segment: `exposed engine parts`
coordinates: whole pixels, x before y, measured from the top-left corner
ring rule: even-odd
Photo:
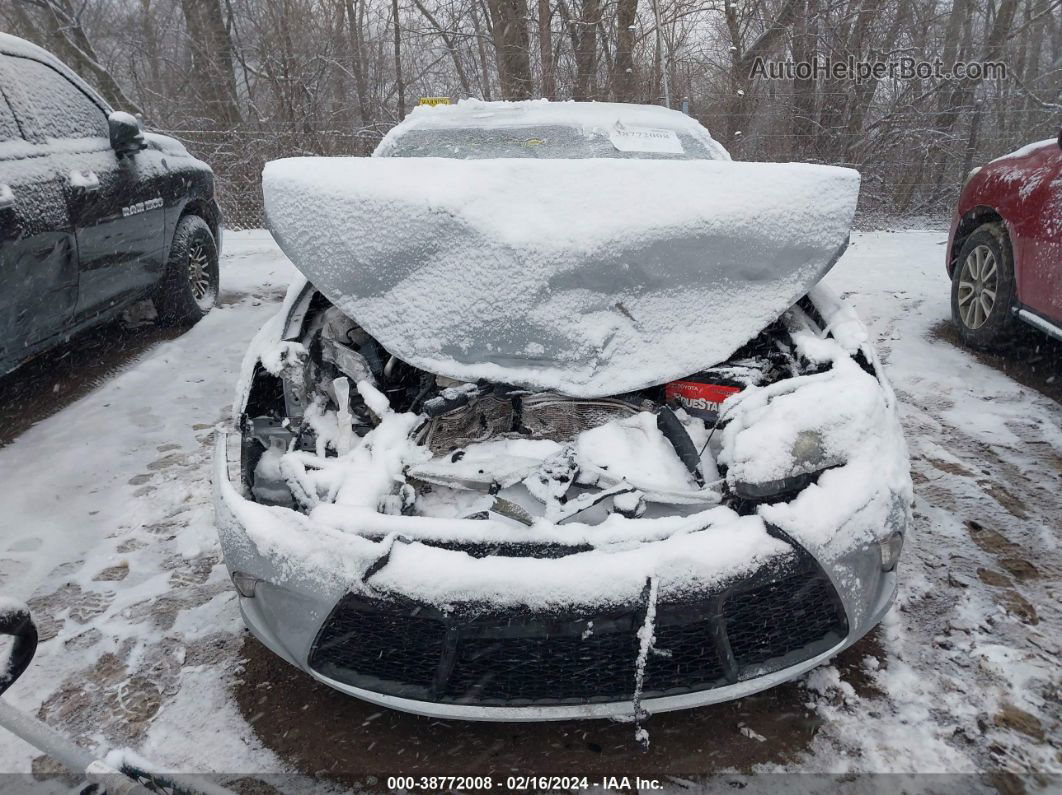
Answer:
[[[526,525],[541,516],[555,522],[614,512],[632,519],[652,512],[652,505],[703,507],[724,498],[712,447],[722,402],[747,387],[769,384],[805,372],[810,365],[796,356],[784,321],[773,324],[724,363],[665,385],[614,397],[582,399],[501,384],[461,382],[423,371],[397,359],[337,308],[324,304],[307,313],[300,339],[288,341],[277,373],[259,374],[280,381],[261,411],[245,419],[243,469],[252,494],[258,502],[307,510],[336,497],[322,481],[321,468],[355,448],[393,413],[413,417],[406,438],[412,452],[374,507],[380,512],[479,518],[495,515]]]

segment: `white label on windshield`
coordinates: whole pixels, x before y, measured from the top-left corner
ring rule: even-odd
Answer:
[[[677,135],[673,130],[643,127],[625,126],[617,121],[616,125],[610,130],[609,138],[614,147],[618,150],[624,152],[634,152],[684,154],[684,149]]]

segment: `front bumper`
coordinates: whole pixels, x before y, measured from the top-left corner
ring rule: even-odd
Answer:
[[[414,659],[437,647],[438,663],[431,657],[427,679],[398,686],[355,675],[336,663],[369,643],[348,620],[366,600],[353,595],[352,582],[341,574],[325,575],[310,562],[252,540],[246,529],[249,504],[240,493],[237,449],[231,449],[223,433],[216,449],[215,488],[218,528],[227,567],[258,579],[253,597],[240,597],[241,612],[248,628],[268,649],[335,689],[379,705],[432,717],[498,721],[534,721],[631,716],[636,710],[634,699],[636,633],[645,617],[638,606],[578,616],[495,615],[463,621],[459,630],[443,614],[416,606],[370,614],[363,630],[397,618],[408,623],[396,624],[391,648],[384,640],[369,654]],[[852,645],[878,623],[890,607],[896,592],[896,573],[882,571],[876,542],[823,562],[796,546],[799,569],[819,586],[837,608],[837,620],[821,619],[815,641],[766,660],[758,636],[797,622],[803,602],[793,601],[795,614],[723,614],[728,598],[722,590],[681,606],[659,605],[656,625],[657,647],[673,656],[648,660],[645,695],[637,706],[650,714],[733,700],[795,678]],[[539,656],[559,682],[583,681],[582,697],[553,698],[539,687],[538,696],[525,688],[507,701],[499,681],[520,687],[524,677],[520,670],[536,652],[535,640],[567,639]],[[478,642],[477,650],[465,655],[473,661],[480,656],[480,676],[496,687],[455,696],[439,689],[438,681],[453,676],[462,652],[456,651],[459,633]],[[615,675],[630,677],[623,696],[600,698],[585,681],[584,672],[599,672],[599,681],[612,681],[604,670],[619,659],[624,667]],[[779,590],[777,573],[767,572],[737,583],[728,583],[723,591],[750,594],[758,577],[760,594]],[[690,656],[690,632],[702,627],[705,656],[720,661],[725,670],[705,672],[704,660]],[[515,642],[502,663],[483,666],[500,644]],[[669,681],[653,686],[654,669],[668,672]],[[576,650],[576,660],[557,654],[557,649]],[[597,656],[587,651],[600,641]],[[429,637],[439,629],[434,648]],[[340,651],[329,657],[322,648]]]

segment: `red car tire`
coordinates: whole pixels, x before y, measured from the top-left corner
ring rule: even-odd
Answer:
[[[962,245],[952,274],[951,303],[952,318],[964,343],[974,348],[985,349],[995,347],[1007,341],[1015,325],[1012,309],[1014,305],[1016,288],[1011,244],[1005,228],[999,223],[986,223],[974,230]]]

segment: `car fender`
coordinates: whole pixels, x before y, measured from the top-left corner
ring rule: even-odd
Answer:
[[[180,219],[186,215],[195,215],[203,218],[209,226],[214,237],[219,257],[222,250],[222,215],[219,205],[213,197],[213,176],[208,172],[205,185],[200,174],[190,178],[187,174],[180,180],[174,182],[184,182],[188,187],[178,194],[167,197],[166,206],[165,233],[166,259],[168,260],[176,227]]]

